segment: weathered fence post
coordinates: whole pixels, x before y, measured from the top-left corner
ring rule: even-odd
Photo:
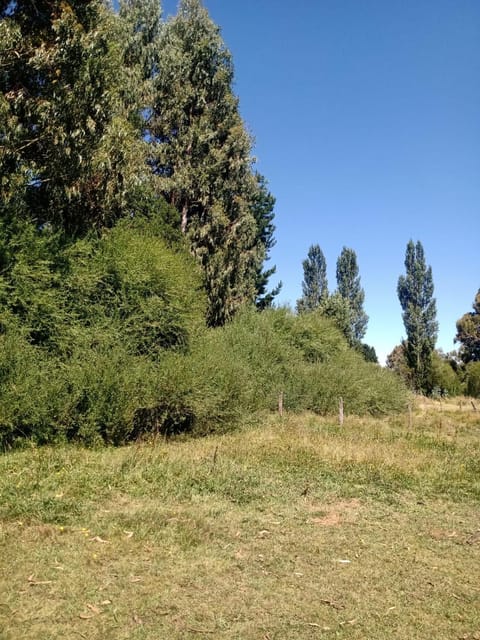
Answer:
[[[215,447],[215,448],[212,460],[211,472],[212,474],[215,469],[217,460],[218,448],[218,443]]]
[[[278,409],[280,417],[284,416],[283,415],[283,409],[284,395],[283,390],[281,393],[280,391],[278,402]]]
[[[344,423],[344,402],[342,397],[340,397],[339,402],[339,424],[341,427]]]
[[[410,402],[408,405],[408,428],[411,429],[413,428],[413,419],[412,406]]]

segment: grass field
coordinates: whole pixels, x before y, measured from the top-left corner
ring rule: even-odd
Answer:
[[[416,407],[411,425],[407,415],[377,420],[348,417],[341,429],[334,420],[307,415],[266,418],[264,424],[219,437],[142,443],[119,449],[39,448],[4,454],[0,459],[0,636],[1,640],[84,638],[90,640],[220,638],[255,640],[326,638],[430,640],[480,640],[480,415],[466,402],[425,403]]]

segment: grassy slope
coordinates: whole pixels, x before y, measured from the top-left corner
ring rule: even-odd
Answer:
[[[310,416],[266,420],[264,427],[200,440],[161,442],[95,451],[72,448],[46,448],[9,454],[0,459],[0,637],[5,640],[83,638],[91,640],[210,638],[230,638],[262,640],[308,638],[473,640],[480,637],[480,464],[480,418],[468,407],[432,405],[416,409],[413,430],[407,429],[407,416],[375,421],[348,418],[342,430],[331,420]]]

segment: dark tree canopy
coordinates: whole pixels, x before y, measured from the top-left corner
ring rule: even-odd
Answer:
[[[457,333],[454,341],[461,343],[460,351],[460,355],[464,363],[472,362],[476,362],[480,361],[480,288],[475,297],[473,305],[473,312],[466,313],[456,322]]]
[[[374,347],[365,343],[360,343],[357,348],[357,349],[363,356],[367,362],[372,362],[378,364],[378,357],[376,351]]]
[[[397,290],[399,299],[403,312],[402,316],[407,336],[404,346],[406,361],[412,372],[413,387],[418,391],[429,394],[432,390],[432,356],[435,346],[438,329],[438,324],[436,318],[436,302],[433,296],[434,288],[431,267],[426,265],[423,246],[420,242],[414,243],[411,239],[407,245],[405,263],[406,275],[399,278]]]

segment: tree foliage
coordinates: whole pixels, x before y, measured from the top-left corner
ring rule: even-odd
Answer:
[[[337,261],[336,272],[337,286],[338,294],[348,302],[351,312],[351,316],[350,325],[347,336],[352,344],[360,343],[365,334],[368,321],[368,317],[363,308],[365,296],[364,291],[360,284],[359,268],[358,267],[356,254],[354,250],[343,247],[342,251]]]
[[[337,290],[323,300],[319,309],[323,316],[330,319],[342,333],[350,345],[352,344],[351,328],[353,320],[353,315],[351,307],[347,300],[338,293]]]
[[[405,383],[411,388],[412,376],[412,372],[407,363],[404,343],[396,346],[387,357],[386,362],[386,367],[394,372],[405,381]]]
[[[233,66],[231,56],[224,44],[218,27],[213,23],[199,0],[181,0],[177,15],[164,25],[158,71],[154,79],[154,100],[147,128],[152,144],[150,162],[160,182],[163,195],[180,212],[182,229],[194,254],[202,267],[209,304],[207,320],[210,325],[221,325],[246,303],[253,303],[258,294],[262,295],[268,273],[262,272],[261,267],[272,244],[272,215],[273,201],[267,191],[265,181],[255,175],[252,169],[252,141],[240,117],[237,98],[233,92]]]
[[[465,363],[472,362],[476,362],[480,361],[480,288],[475,297],[473,305],[473,312],[466,313],[456,322],[457,333],[454,341],[461,343],[460,356]]]
[[[278,289],[267,292],[267,281],[275,269],[262,269],[273,242],[273,199],[263,178],[252,170],[252,140],[239,116],[238,101],[232,90],[233,63],[217,29],[199,0],[181,1],[177,17],[163,25],[160,6],[155,0],[122,0],[118,16],[103,0],[35,2],[18,1],[0,3],[0,128],[3,136],[0,152],[0,212],[3,217],[33,216],[39,226],[50,224],[76,236],[113,225],[120,217],[133,215],[148,199],[150,210],[162,210],[161,195],[176,208],[191,251],[202,267],[209,301],[207,323],[220,325],[245,304],[257,301],[260,308],[270,305]]]
[[[475,397],[480,398],[480,361],[470,361],[466,366],[465,370],[466,378],[466,390],[468,395]]]
[[[378,357],[376,351],[374,347],[365,343],[360,343],[356,348],[357,351],[362,354],[366,361],[378,364]]]
[[[328,284],[326,272],[326,262],[325,257],[319,245],[315,244],[310,247],[306,258],[303,262],[303,270],[304,276],[302,284],[302,296],[297,302],[297,311],[302,312],[313,311],[326,303],[328,296]]]
[[[455,361],[452,360],[449,354],[445,354],[441,351],[435,350],[432,355],[432,387],[434,393],[441,397],[458,395],[465,391],[461,373],[456,367]]]
[[[420,242],[414,244],[411,239],[407,245],[405,263],[406,275],[399,278],[397,290],[399,299],[403,312],[402,316],[407,336],[404,346],[406,361],[412,372],[412,382],[415,390],[429,394],[432,390],[431,372],[432,368],[432,357],[437,336],[438,326],[436,319],[436,302],[433,296],[434,287],[431,267],[426,265],[423,246]]]
[[[252,203],[252,211],[257,224],[257,233],[259,241],[264,248],[265,256],[265,260],[269,259],[269,253],[275,244],[274,231],[275,233],[275,227],[273,223],[274,215],[275,198],[268,190],[267,182],[262,174],[256,173],[257,188],[254,193]],[[267,287],[270,277],[276,273],[276,266],[264,270],[264,263],[258,263],[256,270],[256,305],[258,309],[263,310],[271,307],[274,301],[275,297],[279,294],[282,287],[282,283],[277,284],[272,290],[268,291]]]
[[[135,93],[140,94],[146,104],[141,106],[149,107],[152,99],[153,79],[158,72],[160,56],[161,56],[160,41],[162,28],[161,13],[161,3],[157,0],[120,0],[120,17],[124,22],[126,27],[127,39],[124,45],[125,50],[124,57],[128,68],[137,71],[136,80],[140,79],[144,83],[134,87]]]
[[[434,350],[431,355],[430,385],[431,389],[431,393],[442,397],[459,395],[465,391],[464,376],[464,372],[459,366],[453,354],[444,354],[442,351]],[[414,385],[414,372],[407,361],[406,342],[396,346],[387,358],[387,367],[396,373],[405,383],[411,389]]]
[[[39,224],[52,223],[63,227],[70,233],[83,232],[88,229],[112,224],[122,213],[129,190],[146,176],[142,141],[134,124],[135,100],[128,104],[124,97],[130,85],[125,70],[122,24],[103,2],[96,0],[85,2],[19,2],[2,3],[0,29],[0,126],[3,133],[0,161],[1,181],[1,198],[5,216],[14,206],[16,215],[21,209],[34,215]]]

